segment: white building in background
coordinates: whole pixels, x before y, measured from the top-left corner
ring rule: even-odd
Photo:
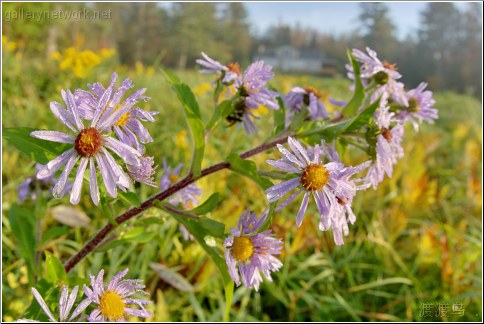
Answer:
[[[265,46],[259,46],[258,53],[255,57],[255,59],[261,59],[266,63],[273,66],[273,68],[282,72],[293,72],[319,74],[332,74],[334,63],[319,51],[312,50],[298,49],[289,45],[285,45],[276,48],[266,49]]]

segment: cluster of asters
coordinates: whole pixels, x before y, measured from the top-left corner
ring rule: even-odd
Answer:
[[[360,65],[360,78],[366,90],[367,104],[379,100],[378,107],[365,129],[365,150],[369,157],[368,161],[355,166],[345,165],[334,147],[323,141],[317,145],[304,147],[295,137],[287,137],[288,149],[282,145],[277,146],[283,157],[266,162],[286,174],[286,180],[266,190],[268,202],[273,203],[282,200],[275,209],[281,210],[302,194],[302,202],[296,217],[296,225],[300,227],[312,196],[320,217],[319,227],[321,231],[332,230],[336,245],[341,245],[356,217],[351,207],[357,191],[377,186],[387,176],[391,178],[394,164],[404,155],[401,145],[404,133],[404,123],[408,121],[417,129],[421,121],[432,122],[438,117],[431,91],[425,90],[426,83],[406,92],[395,66],[379,60],[375,52],[368,48],[366,53],[356,49],[351,52]],[[60,198],[70,191],[71,204],[79,203],[85,171],[89,165],[89,183],[91,199],[95,205],[99,205],[98,169],[107,194],[115,198],[118,190],[127,191],[135,180],[156,187],[153,177],[155,172],[154,159],[145,155],[144,144],[153,141],[142,122],[153,122],[156,113],[135,107],[139,100],[148,100],[143,95],[146,89],[141,89],[122,99],[133,84],[128,78],[115,89],[117,76],[114,72],[107,88],[98,83],[88,85],[89,90],[61,91],[66,107],[52,101],[50,107],[56,117],[71,130],[72,134],[46,130],[31,132],[32,137],[55,142],[72,144],[71,148],[38,169],[37,179],[53,185],[52,194]],[[304,113],[307,120],[329,123],[336,118],[342,119],[342,111],[328,112],[319,92],[311,87],[295,87],[284,96],[268,88],[268,81],[275,77],[271,67],[262,61],[253,62],[243,73],[238,63],[224,65],[202,53],[203,58],[196,61],[202,66],[201,73],[217,73],[216,85],[224,87],[233,104],[233,112],[226,117],[230,125],[241,122],[248,134],[256,132],[257,111],[262,106],[275,110],[279,109],[278,96],[286,107],[286,128],[296,116]],[[271,272],[279,270],[283,264],[274,256],[281,253],[282,241],[274,236],[271,230],[266,230],[268,209],[259,217],[248,209],[241,215],[237,227],[231,230],[224,243],[226,261],[230,275],[237,285],[258,289],[265,276],[271,282]],[[87,319],[92,320],[120,320],[125,313],[145,317],[149,314],[142,306],[147,302],[128,298],[130,294],[141,290],[139,281],[120,281],[126,272],[118,274],[106,289],[102,287],[102,270],[97,278],[91,277],[92,289],[83,288],[88,298],[78,306],[69,319],[76,318],[91,302],[100,305]],[[173,194],[169,199],[169,203],[190,209],[197,205],[202,192],[194,183]],[[183,164],[171,169],[163,159],[164,174],[160,181],[161,190],[166,190],[179,180]],[[61,308],[60,320],[67,320],[72,303],[70,297],[77,295],[77,286],[69,297],[63,289],[61,298],[66,306]],[[54,318],[37,292],[33,290],[35,296],[50,319]],[[68,182],[68,178],[78,161],[79,164],[72,186]],[[142,310],[124,308],[125,304],[137,304]],[[347,66],[349,79],[355,78],[352,66]],[[58,180],[52,177],[64,166]],[[344,106],[344,102],[332,101]],[[366,171],[366,175],[356,176]],[[187,240],[188,232],[184,229]],[[120,158],[115,159],[113,153]]]
[[[279,144],[277,146],[283,157],[277,160],[268,160],[267,163],[288,175],[286,180],[266,190],[267,200],[271,203],[282,200],[276,208],[276,212],[288,205],[299,196],[304,196],[296,217],[296,226],[301,226],[310,198],[313,197],[320,217],[319,227],[321,231],[332,230],[335,243],[340,246],[344,243],[343,239],[349,232],[348,224],[352,224],[357,220],[351,206],[357,191],[371,187],[376,188],[386,175],[391,178],[394,164],[404,155],[401,145],[404,133],[404,123],[408,121],[417,129],[421,121],[432,123],[438,116],[437,110],[433,108],[432,92],[425,90],[427,83],[422,83],[416,88],[406,92],[403,84],[397,80],[402,77],[396,70],[395,65],[380,61],[373,50],[366,48],[366,53],[357,49],[351,52],[360,65],[360,78],[366,90],[367,104],[379,100],[378,108],[365,130],[365,151],[371,159],[356,166],[344,165],[333,145],[329,145],[323,141],[318,145],[305,147],[295,138],[289,137],[287,143],[290,150]],[[295,87],[286,95],[277,94],[267,88],[267,83],[274,75],[271,71],[271,67],[260,61],[255,62],[242,73],[237,63],[224,65],[202,52],[203,59],[196,60],[203,68],[201,73],[216,73],[218,77],[217,82],[234,89],[226,92],[230,95],[245,99],[245,105],[237,105],[235,110],[239,113],[238,117],[244,124],[247,133],[255,131],[251,119],[260,104],[272,109],[280,109],[276,98],[280,96],[286,108],[286,128],[296,116],[302,113],[307,115],[307,120],[329,122],[342,117],[341,111],[329,113],[320,93],[312,87]],[[270,272],[279,270],[282,264],[272,255],[280,253],[282,246],[281,242],[273,237],[270,231],[261,232],[266,214],[258,220],[253,213],[246,211],[240,219],[238,227],[232,230],[231,234],[224,244],[227,249],[225,256],[232,277],[236,283],[241,283],[235,268],[238,263],[243,285],[258,288],[261,281],[260,271],[271,281]],[[355,78],[352,66],[347,65],[349,79]],[[331,100],[334,105],[346,106],[346,102]],[[367,175],[355,177],[365,171]]]

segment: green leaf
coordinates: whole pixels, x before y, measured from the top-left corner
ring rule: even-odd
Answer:
[[[68,227],[62,226],[57,226],[49,228],[42,236],[42,239],[40,243],[35,246],[36,250],[40,250],[51,241],[56,238],[60,236],[68,234],[70,230]]]
[[[276,135],[277,134],[285,129],[285,106],[283,101],[281,97],[279,96],[278,95],[277,99],[280,109],[276,110],[273,110],[274,128],[272,135]]]
[[[201,173],[201,165],[204,153],[205,145],[205,141],[204,136],[205,128],[201,118],[200,108],[193,93],[188,85],[181,83],[179,79],[170,72],[166,70],[162,70],[171,87],[176,94],[184,109],[185,115],[191,131],[193,139],[193,153],[192,158],[191,171],[194,177],[198,177]]]
[[[192,234],[206,252],[212,259],[222,275],[224,286],[226,302],[225,308],[224,321],[228,321],[233,296],[234,284],[228,272],[228,269],[224,259],[216,248],[209,246],[205,240],[205,237],[210,235],[208,231],[197,220],[182,216],[172,211],[166,209],[160,204],[154,204],[161,208],[166,212],[173,216],[177,221],[186,227],[188,231]]]
[[[224,237],[225,227],[225,225],[212,219],[202,216],[204,217],[200,217],[200,223],[201,227],[205,229],[212,236],[221,238]]]
[[[46,303],[55,317],[54,307],[51,306],[58,304],[58,288],[53,284],[47,281],[42,277],[35,286],[36,289],[43,298]],[[22,317],[26,319],[44,322],[48,322],[49,320],[48,316],[44,312],[35,298],[32,298],[32,301]]]
[[[120,191],[118,194],[119,197],[124,201],[128,203],[128,205],[138,207],[140,207],[141,204],[141,200],[139,196],[134,192],[129,192],[131,191],[125,192]]]
[[[217,207],[219,203],[220,197],[219,193],[213,193],[207,200],[197,207],[191,210],[187,211],[188,213],[198,215],[204,215],[210,212]]]
[[[378,99],[366,108],[356,116],[350,120],[345,130],[347,132],[351,132],[358,131],[361,127],[366,126],[368,122],[373,116],[380,103],[380,99]]]
[[[167,69],[163,69],[162,67],[161,71],[164,75],[165,79],[171,84],[176,84],[181,82],[179,78],[171,71]]]
[[[343,108],[342,113],[346,116],[350,117],[356,113],[360,107],[365,97],[364,87],[361,81],[360,74],[360,68],[359,64],[354,57],[349,49],[347,49],[347,54],[353,68],[355,78],[354,83],[355,87],[354,91],[353,96],[346,106]]]
[[[37,273],[35,263],[35,245],[34,216],[32,211],[24,209],[15,204],[13,204],[10,209],[9,214],[9,220],[13,236],[17,242],[17,247],[16,252],[18,256],[24,259],[28,270],[29,282],[32,286],[34,283],[34,273]]]
[[[41,164],[45,164],[68,149],[72,145],[66,144],[58,143],[37,139],[30,136],[31,132],[37,130],[32,128],[3,128],[2,133],[4,138],[22,152],[28,155],[33,160]]]
[[[330,142],[342,134],[356,132],[361,128],[367,125],[369,121],[372,117],[375,111],[379,105],[380,100],[377,100],[364,109],[357,115],[352,118],[353,119],[343,121],[335,124],[327,125],[319,128],[317,124],[313,124],[313,127],[298,134],[298,137],[305,139],[305,142],[311,145],[317,144],[323,139],[328,142]]]
[[[45,251],[46,258],[45,263],[45,279],[49,282],[56,285],[60,283],[68,284],[67,275],[63,265],[59,259],[53,254],[48,251]]]
[[[100,252],[102,252],[103,253],[112,249],[118,246],[128,244],[128,241],[123,239],[117,239],[104,244],[99,246],[93,251],[97,253]]]
[[[242,159],[238,154],[232,153],[226,158],[226,162],[230,163],[230,169],[253,180],[255,182],[261,187],[265,190],[274,185],[270,180],[265,178],[261,177],[257,170],[256,164],[252,161]]]
[[[146,243],[153,239],[156,234],[156,232],[147,232],[145,227],[136,227],[128,231],[122,236],[122,240],[130,242],[145,243]]]
[[[233,104],[232,106],[233,100],[224,100],[216,107],[211,118],[206,127],[206,130],[209,131],[216,127],[220,121],[225,119],[234,109]]]

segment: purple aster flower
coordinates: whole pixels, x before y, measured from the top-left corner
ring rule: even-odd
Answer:
[[[377,53],[368,47],[366,47],[367,54],[362,51],[357,49],[353,49],[352,53],[356,60],[361,63],[360,74],[363,83],[368,85],[372,83],[376,85],[376,87],[372,96],[372,100],[375,100],[385,92],[389,93],[394,101],[405,106],[408,106],[408,101],[405,95],[404,84],[395,80],[401,78],[401,74],[396,71],[396,65],[385,61],[381,62],[377,57]],[[346,65],[348,72],[348,76],[350,79],[354,79],[354,72],[352,66]]]
[[[308,107],[309,115],[312,120],[323,119],[327,118],[328,116],[325,105],[320,99],[321,95],[315,88],[309,87],[304,88],[298,87],[293,87],[289,93],[283,98],[285,105],[289,108],[288,110],[286,123],[290,122],[295,114],[301,112],[304,107]]]
[[[256,61],[249,66],[245,71],[242,77],[235,80],[234,84],[240,96],[236,102],[234,112],[226,118],[232,125],[237,122],[243,122],[247,134],[256,133],[256,128],[252,120],[257,118],[253,112],[258,109],[260,105],[264,106],[268,108],[277,110],[279,107],[276,98],[278,96],[277,92],[267,89],[266,84],[275,74],[271,71],[273,66],[265,65],[263,61]]]
[[[200,196],[202,192],[195,184],[191,184],[179,191],[169,198],[169,204],[175,205],[182,204],[183,206],[188,208],[198,204],[198,196]],[[179,180],[180,180],[180,173],[183,167],[183,164],[180,164],[172,170],[167,164],[165,158],[163,158],[163,167],[165,172],[160,181],[160,187],[162,191],[166,190]]]
[[[320,215],[320,230],[324,231],[332,228],[336,244],[343,244],[341,232],[347,233],[345,228],[347,221],[345,214],[349,214],[349,220],[352,224],[356,220],[351,210],[351,204],[357,190],[367,189],[369,183],[349,178],[362,171],[370,165],[370,160],[355,167],[347,167],[341,162],[336,150],[323,143],[321,147],[317,145],[306,149],[296,140],[289,136],[288,143],[293,153],[279,144],[278,148],[284,156],[278,160],[270,160],[266,162],[282,171],[295,173],[296,177],[278,184],[266,190],[268,201],[273,202],[279,200],[295,188],[297,190],[281,203],[276,210],[280,210],[291,202],[304,191],[303,200],[296,218],[296,224],[299,228],[302,223],[307,207],[310,196],[313,196]],[[327,157],[331,162],[324,164],[321,160],[321,155]]]
[[[80,162],[71,191],[70,200],[71,204],[79,204],[84,174],[88,165],[90,177],[90,192],[93,203],[98,206],[100,198],[95,163],[98,166],[107,192],[113,198],[117,197],[117,187],[124,191],[130,186],[131,179],[114,159],[108,149],[120,157],[126,164],[139,165],[140,152],[120,141],[110,136],[107,132],[118,118],[131,109],[131,105],[125,105],[107,118],[101,119],[96,117],[92,119],[90,127],[85,127],[79,115],[78,107],[70,90],[61,92],[68,109],[55,101],[51,102],[50,107],[55,116],[72,131],[73,135],[61,132],[44,130],[31,132],[31,136],[37,138],[54,142],[71,144],[74,146],[46,164],[37,174],[37,179],[45,179],[52,176],[56,171],[65,166],[52,191],[54,197],[61,197],[66,193],[65,189],[68,177],[78,160]]]
[[[109,119],[113,119],[111,125],[103,125],[106,132],[112,128],[119,140],[128,145],[136,148],[137,150],[142,151],[142,145],[154,141],[142,123],[147,121],[154,122],[154,116],[159,112],[147,111],[134,107],[139,100],[148,101],[149,97],[143,96],[146,88],[139,89],[123,101],[123,97],[129,89],[134,87],[132,81],[128,78],[123,81],[119,87],[115,90],[115,85],[118,75],[114,72],[111,78],[110,85],[105,89],[100,83],[88,84],[88,86],[92,92],[77,89],[74,94],[80,113],[81,117],[88,120],[94,119],[102,124]],[[123,111],[122,115],[119,111]]]
[[[144,305],[153,303],[149,300],[135,299],[131,298],[135,293],[148,294],[143,290],[145,286],[140,279],[123,279],[129,270],[126,269],[116,274],[105,289],[103,280],[104,270],[100,271],[97,277],[90,275],[91,289],[84,285],[84,291],[89,301],[98,305],[98,308],[91,313],[88,318],[89,322],[110,321],[125,321],[125,315],[131,315],[143,318],[150,318],[153,314],[145,309]],[[137,305],[140,309],[126,307],[129,305]]]
[[[159,187],[156,183],[153,178],[156,168],[154,165],[154,157],[146,156],[144,155],[140,157],[140,165],[127,165],[128,175],[133,179],[138,182],[146,184],[153,187]]]
[[[69,322],[73,321],[76,317],[90,305],[91,301],[86,299],[79,304],[74,311],[70,317],[69,314],[77,298],[78,286],[75,286],[69,294],[67,285],[62,290],[61,295],[59,301],[59,317],[60,318],[56,319],[50,310],[43,298],[35,288],[32,288],[32,293],[37,301],[44,312],[52,322]]]
[[[55,182],[54,175],[41,180],[33,176],[26,178],[18,187],[18,202],[21,203],[28,199],[35,200],[40,192],[45,190],[50,191],[53,187]],[[38,163],[35,166],[37,172],[39,172],[44,166]]]
[[[215,73],[221,77],[223,83],[228,84],[240,77],[241,73],[239,63],[232,63],[225,65],[223,65],[219,62],[211,58],[203,52],[201,52],[204,59],[197,59],[195,62],[204,68],[199,71],[204,74],[211,73]]]
[[[386,96],[382,96],[380,104],[374,116],[376,122],[377,128],[376,142],[374,162],[369,168],[366,178],[372,185],[375,190],[379,183],[383,181],[385,174],[389,177],[392,177],[393,166],[404,154],[401,144],[404,133],[404,129],[403,125],[399,123],[392,127],[391,126],[391,122],[396,121],[394,114],[395,113],[389,112]]]
[[[255,213],[246,210],[240,217],[237,227],[231,230],[231,234],[225,241],[223,246],[227,248],[225,252],[225,257],[230,275],[238,287],[241,283],[238,272],[240,272],[240,276],[245,287],[249,288],[253,287],[257,291],[262,280],[261,271],[269,281],[272,281],[270,272],[279,270],[282,266],[282,262],[272,255],[281,254],[282,244],[282,240],[275,238],[270,229],[257,234],[268,215],[267,209],[263,214],[259,220]],[[237,271],[237,263],[239,271]]]
[[[410,121],[413,126],[415,130],[418,130],[419,124],[418,122],[427,121],[425,122],[433,123],[438,117],[438,110],[431,107],[436,103],[432,96],[432,92],[424,89],[427,87],[427,83],[421,82],[418,87],[407,92],[406,95],[409,104],[407,109],[400,109],[397,117],[403,121]]]

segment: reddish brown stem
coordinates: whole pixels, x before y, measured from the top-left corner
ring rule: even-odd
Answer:
[[[143,202],[139,207],[132,208],[116,218],[115,220],[118,225],[123,223],[151,207],[155,201],[162,201],[182,189],[199,179],[208,175],[224,169],[230,168],[230,164],[227,162],[220,162],[201,171],[201,175],[198,177],[193,177],[191,173],[167,189]],[[97,247],[106,237],[106,236],[116,228],[113,224],[108,223],[76,254],[64,265],[66,272],[68,272],[74,268],[83,258]],[[287,141],[287,136],[281,139],[261,145],[240,155],[241,159],[245,159],[274,147]]]

